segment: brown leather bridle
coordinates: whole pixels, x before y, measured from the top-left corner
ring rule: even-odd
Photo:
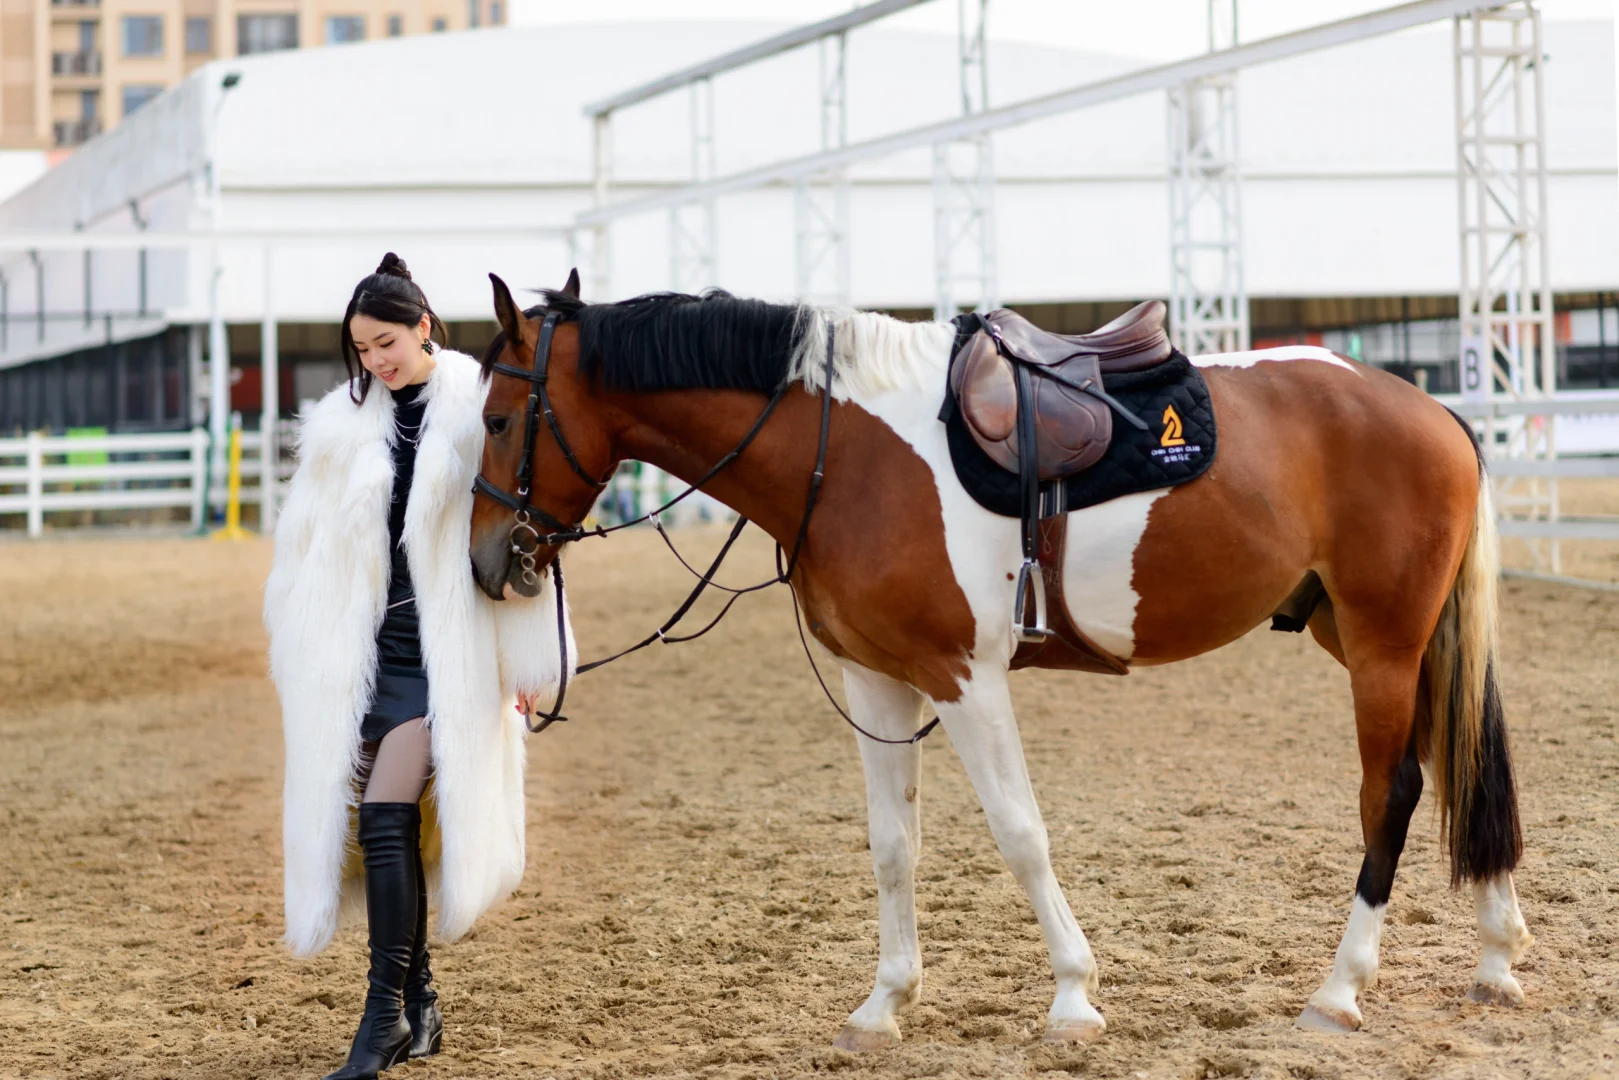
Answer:
[[[552,407],[548,391],[550,349],[556,326],[562,320],[559,312],[548,312],[543,319],[535,347],[533,367],[526,369],[495,362],[490,369],[495,373],[526,381],[531,385],[525,407],[523,448],[516,475],[517,491],[514,495],[494,485],[480,471],[475,480],[473,490],[514,511],[517,519],[510,534],[511,552],[521,560],[523,581],[531,586],[538,585],[539,575],[535,568],[538,549],[543,546],[555,546],[593,534],[577,525],[568,526],[531,502],[533,456],[539,421],[542,415],[552,436],[572,470],[598,493],[607,483],[590,475],[582,466],[563,434]],[[542,533],[532,524],[535,517],[551,532]],[[526,536],[533,544],[527,548],[522,541]]]
[[[511,553],[520,558],[524,583],[537,586],[543,571],[536,569],[539,548],[604,535],[649,521],[683,566],[698,577],[698,584],[670,618],[648,637],[617,653],[576,668],[579,675],[659,641],[670,644],[696,639],[716,626],[740,596],[791,580],[802,550],[823,479],[830,428],[835,329],[828,323],[818,447],[803,514],[790,555],[783,564],[781,545],[777,545],[777,574],[771,579],[741,589],[720,585],[712,579],[749,521],[741,515],[709,569],[699,575],[675,549],[660,521],[660,515],[688,497],[735,461],[751,444],[795,380],[787,375],[739,444],[694,483],[661,506],[637,518],[609,527],[583,528],[582,521],[568,525],[532,503],[533,454],[541,416],[573,472],[599,492],[607,483],[588,474],[567,442],[552,407],[547,387],[551,344],[562,313],[550,311],[543,317],[531,369],[493,362],[490,371],[531,384],[525,407],[523,454],[517,472],[518,492],[513,496],[478,473],[472,490],[514,511],[517,517],[509,536]],[[537,727],[525,716],[530,732],[541,732],[555,722],[568,720],[562,711],[569,680],[564,579],[560,561],[553,561],[548,568],[554,568],[560,671],[559,693],[551,710],[534,710],[542,721]],[[668,634],[710,586],[732,595],[718,615],[698,632],[678,637]],[[908,739],[884,739],[865,730],[834,700],[810,653],[794,595],[795,624],[817,680],[841,716],[861,734],[877,742],[899,745],[916,743],[940,723],[937,717]],[[542,533],[533,524],[534,518],[551,531]]]

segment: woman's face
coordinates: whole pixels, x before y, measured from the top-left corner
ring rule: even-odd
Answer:
[[[430,324],[425,314],[416,326],[381,321],[357,312],[350,320],[350,332],[362,365],[392,391],[426,381],[434,366],[434,358],[424,350],[423,344],[429,336]]]

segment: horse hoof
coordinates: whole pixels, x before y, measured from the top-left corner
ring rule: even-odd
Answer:
[[[1349,1034],[1359,1030],[1362,1025],[1362,1020],[1358,1013],[1352,1013],[1336,1008],[1319,1006],[1312,1004],[1306,1007],[1296,1021],[1295,1026],[1302,1030],[1330,1034]]]
[[[1049,1043],[1086,1043],[1098,1040],[1104,1034],[1106,1025],[1099,1015],[1093,1020],[1071,1020],[1049,1025],[1042,1040]]]
[[[1522,1004],[1524,995],[1521,987],[1511,975],[1506,975],[1502,983],[1487,983],[1475,980],[1467,995],[1468,1000],[1482,1004],[1494,1006],[1515,1007]]]
[[[856,1028],[846,1024],[834,1041],[833,1045],[835,1049],[858,1053],[877,1051],[887,1049],[901,1042],[898,1031],[872,1030]]]

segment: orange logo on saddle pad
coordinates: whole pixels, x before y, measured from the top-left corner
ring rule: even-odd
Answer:
[[[1159,443],[1163,447],[1173,447],[1186,445],[1183,435],[1183,423],[1172,404],[1166,406],[1161,420],[1165,426]]]

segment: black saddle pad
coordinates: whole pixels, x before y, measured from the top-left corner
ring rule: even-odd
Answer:
[[[1216,424],[1207,384],[1198,369],[1177,351],[1161,364],[1138,372],[1106,376],[1105,390],[1149,425],[1144,432],[1115,413],[1111,446],[1099,461],[1079,474],[1042,484],[1041,511],[1042,517],[1086,508],[1124,495],[1176,486],[1198,477],[1213,463],[1216,450]],[[939,416],[947,426],[948,445],[957,477],[976,502],[995,514],[1020,518],[1019,476],[997,465],[974,441],[947,382],[946,400]],[[964,339],[959,333],[956,344],[958,350]]]

